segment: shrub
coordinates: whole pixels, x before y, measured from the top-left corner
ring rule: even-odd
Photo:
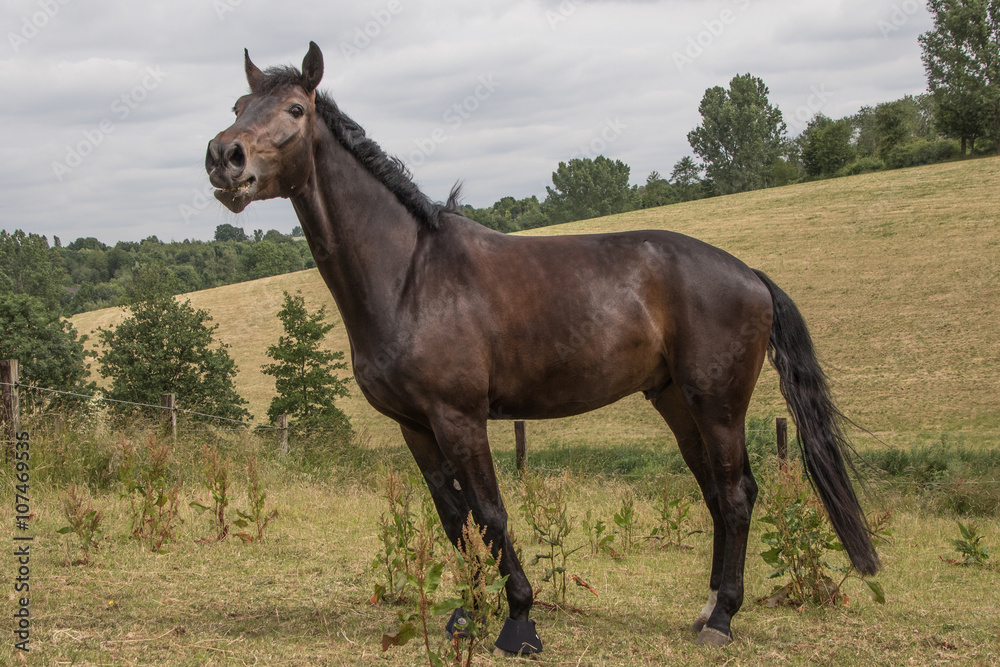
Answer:
[[[170,484],[168,468],[171,462],[172,448],[168,440],[158,445],[154,436],[148,440],[146,461],[140,462],[132,441],[124,438],[119,441],[119,478],[123,487],[119,497],[129,500],[132,536],[141,541],[152,551],[158,552],[165,543],[175,537],[176,528],[175,521],[179,520],[178,513],[180,481]]]
[[[951,540],[959,554],[963,557],[963,561],[950,561],[962,565],[984,565],[989,556],[989,548],[981,543],[983,537],[978,531],[978,527],[972,524],[967,525],[957,521],[962,538]]]
[[[90,552],[98,548],[102,532],[100,526],[103,519],[103,513],[94,508],[78,489],[77,485],[73,482],[62,497],[62,505],[63,513],[69,525],[58,530],[59,535],[72,533],[76,536],[78,549],[83,553],[83,557],[71,563],[75,565],[87,565],[90,561]],[[69,557],[66,564],[71,562]]]
[[[210,493],[213,504],[211,508],[203,504],[193,501],[189,504],[199,515],[211,509],[215,533],[215,541],[223,541],[229,533],[229,526],[225,515],[229,502],[228,492],[230,464],[228,460],[223,459],[215,449],[203,445],[201,449],[201,457],[203,462],[202,473],[202,484]]]
[[[565,478],[547,480],[543,476],[526,474],[523,481],[523,503],[520,508],[523,517],[532,529],[539,544],[543,545],[547,552],[535,554],[532,564],[536,564],[545,559],[548,564],[542,581],[551,582],[554,600],[558,604],[566,604],[567,577],[567,564],[569,557],[585,545],[570,549],[567,540],[574,527],[573,519],[568,514],[567,486]]]
[[[892,169],[931,164],[951,159],[960,154],[960,146],[957,141],[949,139],[934,141],[921,138],[915,138],[894,147],[886,154],[885,161],[886,167]]]
[[[856,175],[884,170],[887,166],[883,161],[875,157],[864,157],[858,159],[842,168],[835,175],[839,177]]]
[[[848,601],[841,588],[847,578],[855,575],[852,565],[843,567],[831,565],[827,559],[830,553],[844,550],[831,528],[821,503],[815,496],[798,463],[793,461],[777,470],[764,484],[763,503],[764,516],[759,520],[773,528],[760,538],[769,549],[761,553],[761,557],[772,569],[767,578],[788,578],[789,582],[775,587],[769,601],[772,605],[785,602],[800,605],[807,602],[830,605]],[[887,528],[892,514],[885,512],[873,521],[873,531],[888,536]],[[863,578],[877,602],[884,602],[884,594],[879,583],[870,578]],[[838,582],[832,577],[843,575]]]
[[[234,524],[239,528],[244,528],[252,524],[256,530],[256,535],[251,535],[245,531],[236,534],[246,543],[257,542],[263,542],[265,538],[265,532],[269,523],[278,516],[278,510],[274,509],[269,515],[265,510],[265,503],[267,494],[262,488],[258,466],[255,457],[251,454],[247,454],[247,494],[249,506],[249,512],[237,511],[239,518]]]

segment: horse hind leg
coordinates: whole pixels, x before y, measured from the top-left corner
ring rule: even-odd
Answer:
[[[655,400],[654,404],[676,436],[682,455],[698,481],[713,521],[713,558],[708,600],[691,627],[700,634],[696,643],[717,646],[731,642],[731,620],[742,605],[744,592],[743,577],[751,514],[757,493],[757,487],[746,456],[743,412],[738,419],[711,418],[711,410],[697,411],[698,406],[678,390],[672,388]]]
[[[718,490],[707,459],[699,430],[681,396],[674,388],[669,388],[653,400],[653,404],[667,423],[674,435],[683,458],[696,479],[713,522],[713,552],[708,599],[705,605],[696,617],[691,627],[695,633],[700,633],[709,619],[716,605],[722,574],[726,540],[726,533],[720,507],[718,501]]]

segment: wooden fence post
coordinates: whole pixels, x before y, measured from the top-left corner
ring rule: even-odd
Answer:
[[[280,445],[280,450],[282,455],[287,455],[289,452],[288,427],[288,414],[283,414],[278,416],[278,429]]]
[[[516,467],[518,474],[523,476],[525,467],[526,451],[526,441],[525,422],[522,420],[516,420],[514,423],[516,455]]]
[[[777,444],[777,451],[779,462],[779,467],[784,469],[787,456],[787,418],[781,417],[777,417],[775,421]]]
[[[176,419],[175,394],[171,393],[166,393],[161,395],[161,406],[163,409],[162,419],[165,428],[169,428],[171,438],[176,439]]]
[[[19,363],[17,359],[0,360],[0,382],[2,386],[3,418],[7,443],[4,449],[8,459],[12,459],[17,435],[20,431],[20,421],[17,386],[19,378]]]

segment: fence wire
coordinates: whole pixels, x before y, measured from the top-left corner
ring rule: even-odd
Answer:
[[[5,386],[32,391],[65,396],[112,404],[117,404],[160,411],[172,411],[176,413],[238,425],[232,428],[219,428],[215,430],[235,432],[250,430],[279,432],[285,431],[291,434],[336,433],[335,429],[290,426],[283,428],[274,425],[210,414],[193,410],[110,398],[99,395],[91,395],[30,385],[18,382],[12,383],[0,382],[0,386]],[[877,434],[933,436],[979,436],[1000,437],[1000,431],[974,431],[954,432],[918,431],[884,431]],[[591,473],[577,472],[573,474],[607,478],[622,478],[635,479],[647,477],[646,475],[634,473]],[[971,480],[958,483],[963,485],[986,484],[1000,484],[1000,480]],[[775,434],[775,429],[746,429],[747,434]],[[558,473],[564,471],[538,466],[531,466],[533,470],[545,473]],[[909,484],[913,483],[903,480],[879,480],[879,483],[894,484]],[[657,430],[657,436],[663,434]]]

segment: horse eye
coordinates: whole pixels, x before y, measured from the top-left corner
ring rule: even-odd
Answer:
[[[238,116],[239,114],[238,108],[234,105],[233,109],[232,107],[232,112],[236,115]]]
[[[295,119],[301,118],[305,113],[305,108],[298,104],[294,104],[289,110],[289,112]]]

